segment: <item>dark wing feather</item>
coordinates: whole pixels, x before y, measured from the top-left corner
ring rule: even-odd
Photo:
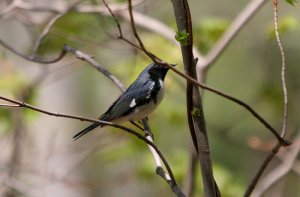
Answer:
[[[150,101],[150,97],[146,97],[150,94],[149,90],[154,88],[153,81],[149,80],[143,83],[135,83],[130,86],[111,106],[107,111],[98,119],[106,121],[111,121],[120,117],[125,116],[131,112],[134,108],[142,105]],[[134,107],[130,107],[130,105],[133,100],[134,98],[135,100],[136,105]]]
[[[84,135],[91,131],[99,126],[101,126],[101,124],[99,123],[94,123],[92,124],[83,130],[79,132],[75,135],[73,137],[74,140],[76,140],[83,136]]]

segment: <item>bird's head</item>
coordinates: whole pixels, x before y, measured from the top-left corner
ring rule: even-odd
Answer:
[[[153,63],[152,63],[148,65],[141,74],[142,75],[144,75],[149,77],[153,79],[159,79],[164,80],[165,77],[169,68],[165,66]],[[175,64],[172,65],[175,66]]]

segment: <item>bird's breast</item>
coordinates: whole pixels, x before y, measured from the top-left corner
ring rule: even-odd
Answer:
[[[157,105],[162,101],[164,94],[164,84],[162,80],[159,80],[158,82],[159,84],[157,93],[156,98],[156,105]]]

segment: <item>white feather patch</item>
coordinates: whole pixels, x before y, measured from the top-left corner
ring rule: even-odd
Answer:
[[[129,106],[130,108],[134,108],[132,107],[136,106],[136,103],[135,99],[133,99]]]
[[[146,97],[148,100],[151,96],[151,93],[154,87],[155,83],[156,82],[152,82],[151,85],[152,86],[149,90]]]

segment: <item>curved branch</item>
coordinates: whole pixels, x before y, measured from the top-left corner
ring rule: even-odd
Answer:
[[[67,53],[67,52],[64,48],[64,46],[61,50],[60,54],[56,58],[52,59],[43,59],[35,57],[27,56],[17,51],[13,48],[0,39],[0,45],[1,45],[8,50],[12,52],[18,56],[22,57],[22,58],[32,62],[44,64],[52,64],[57,62],[61,60]]]
[[[46,25],[41,33],[36,40],[33,46],[31,57],[34,58],[36,55],[38,49],[41,43],[44,38],[48,33],[50,29],[57,20],[63,16],[63,14],[59,14],[55,15],[53,18],[52,17]]]
[[[274,0],[274,22],[276,39],[278,47],[280,52],[281,58],[281,82],[284,100],[283,120],[282,127],[281,136],[284,137],[286,133],[288,117],[288,93],[286,83],[285,71],[286,69],[286,63],[284,50],[282,45],[279,33],[278,24],[278,1],[276,0]]]
[[[295,162],[300,151],[300,138],[298,135],[298,137],[294,142],[289,148],[289,150],[282,159],[282,163],[277,167],[270,172],[264,179],[262,179],[260,184],[258,184],[252,195],[252,197],[257,197],[262,196],[262,194],[266,191],[273,185],[289,172],[291,171]]]

